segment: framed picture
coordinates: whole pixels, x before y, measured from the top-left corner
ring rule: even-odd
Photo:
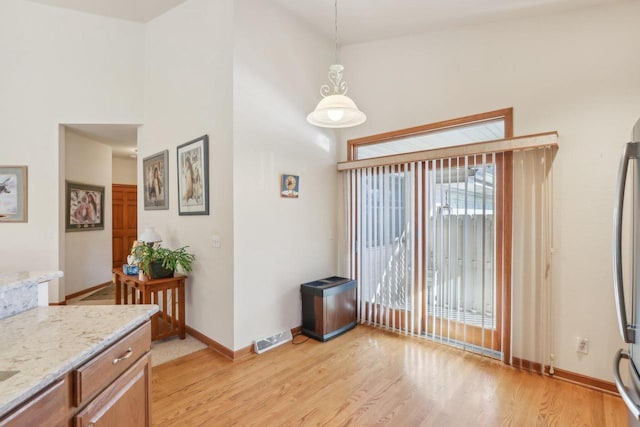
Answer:
[[[0,166],[0,222],[27,222],[27,203],[28,199],[27,188],[27,166]]]
[[[144,196],[144,210],[165,210],[169,208],[168,173],[168,149],[143,159],[143,174]]]
[[[66,181],[66,208],[65,227],[67,232],[74,231],[79,231],[104,230],[104,201],[105,187],[84,184]]]
[[[280,191],[281,197],[288,198],[299,198],[299,176],[295,175],[283,174],[281,178],[281,182]]]
[[[178,197],[179,215],[209,215],[209,209],[208,160],[208,135],[205,135],[177,147],[178,181]]]

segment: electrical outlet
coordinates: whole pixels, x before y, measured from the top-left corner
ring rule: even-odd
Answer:
[[[589,348],[589,341],[587,338],[581,337],[577,337],[576,340],[576,352],[584,354],[588,354]]]

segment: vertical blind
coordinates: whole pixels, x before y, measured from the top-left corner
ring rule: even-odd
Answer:
[[[508,356],[506,363],[537,362],[544,370],[551,352],[551,293],[552,195],[551,164],[554,146],[513,152],[513,180],[504,183],[505,153],[489,153],[350,169],[344,171],[348,260],[347,267],[351,277],[358,279],[357,317],[359,322],[425,338],[497,358]],[[513,246],[503,236],[506,214],[513,225]],[[506,189],[513,187],[513,200],[505,200]]]
[[[407,334],[416,335],[499,357],[500,341],[497,329],[498,306],[496,288],[495,250],[496,220],[496,160],[501,154],[489,153],[480,155],[412,162],[397,165],[372,167],[346,171],[348,228],[350,251],[349,265],[351,277],[358,277],[358,295],[357,314],[360,322],[377,325]]]

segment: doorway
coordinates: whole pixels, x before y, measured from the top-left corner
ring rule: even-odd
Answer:
[[[121,264],[129,251],[124,252],[124,245],[129,244],[129,240],[114,249],[114,241],[136,233],[137,223],[136,189],[137,181],[137,129],[140,125],[130,124],[61,124],[59,128],[60,170],[60,197],[59,260],[60,270],[65,271],[65,277],[60,280],[54,296],[50,300],[63,302],[68,299],[81,295],[112,282],[112,266]],[[105,227],[73,232],[67,232],[65,228],[65,185],[66,181],[95,186],[103,189],[104,203],[100,208]],[[113,184],[129,186],[126,196],[113,193]],[[113,209],[114,201],[118,204],[115,213]],[[122,234],[122,225],[126,231]],[[117,264],[113,254],[117,255]]]

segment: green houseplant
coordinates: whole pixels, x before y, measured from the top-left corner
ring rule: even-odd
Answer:
[[[141,245],[134,248],[134,255],[137,259],[141,270],[148,276],[153,279],[172,277],[178,266],[185,273],[192,271],[192,264],[195,260],[195,256],[185,250],[189,247],[186,246],[173,250],[167,248],[148,245]]]

